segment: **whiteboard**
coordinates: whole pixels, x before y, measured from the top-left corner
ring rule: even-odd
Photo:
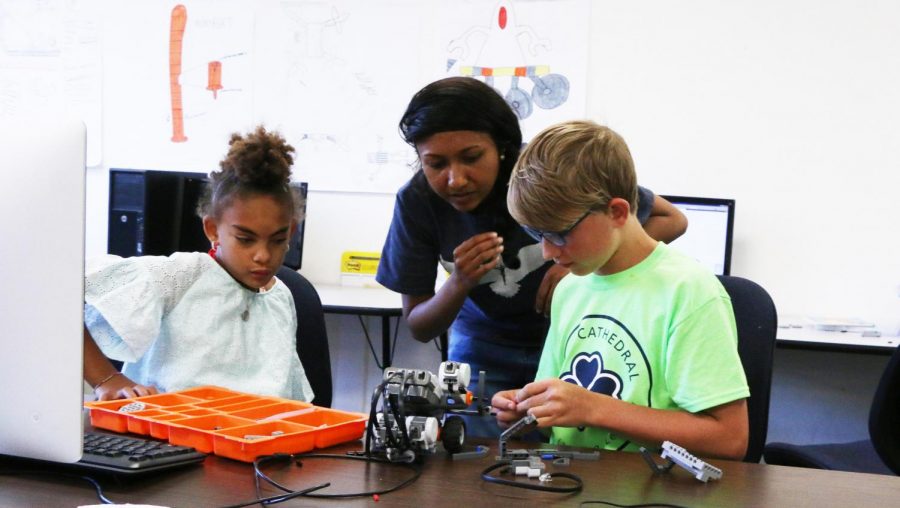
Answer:
[[[101,56],[102,26],[100,3],[87,0],[50,0],[39,2],[31,0],[4,0],[0,5],[0,117],[26,116],[41,117],[65,112],[81,119],[88,128],[86,162],[89,167],[101,164],[102,154],[101,106],[102,76]]]
[[[399,136],[397,124],[411,96],[428,82],[450,75],[472,75],[471,67],[492,69],[491,81],[502,95],[516,87],[519,100],[535,104],[521,122],[527,137],[557,120],[585,115],[589,3],[585,0],[522,2],[486,0],[423,2],[413,0],[241,1],[194,0],[181,2],[110,3],[105,9],[104,100],[109,162],[115,166],[209,172],[223,156],[229,134],[261,123],[282,133],[296,149],[294,179],[308,182],[310,190],[393,193],[416,171],[416,154]],[[518,69],[529,74],[520,78],[501,75]],[[501,10],[505,26],[498,30]]]

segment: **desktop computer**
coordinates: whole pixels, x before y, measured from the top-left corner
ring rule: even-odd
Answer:
[[[197,204],[208,181],[207,174],[175,171],[122,169],[114,168],[109,171],[108,253],[125,257],[145,255],[169,255],[175,252],[205,252],[211,247],[203,231],[202,221],[196,212]],[[304,221],[301,221],[290,241],[290,247],[283,264],[297,271],[301,267],[303,242]],[[307,191],[306,182],[292,183],[305,200]]]
[[[85,161],[86,129],[81,121],[55,115],[49,118],[0,118],[1,159],[0,173],[0,232],[3,242],[0,252],[0,275],[5,289],[0,295],[0,338],[5,348],[0,363],[0,455],[74,463],[82,457],[82,416],[83,392],[82,374],[85,201]]]
[[[0,150],[0,179],[11,184],[0,186],[0,233],[4,239],[0,252],[0,277],[7,290],[0,293],[0,339],[5,347],[0,359],[0,457],[8,471],[59,471],[62,467],[80,471],[137,474],[160,471],[201,462],[206,456],[189,447],[176,447],[139,437],[115,436],[85,431],[83,404],[84,285],[85,181],[86,127],[81,121],[56,114],[52,117],[0,118],[0,139],[5,140]],[[117,451],[105,446],[115,440],[124,444]]]
[[[679,209],[688,218],[688,228],[684,235],[670,243],[673,247],[692,257],[718,275],[730,275],[735,211],[735,203],[734,199],[660,195]]]
[[[196,205],[207,180],[206,174],[169,171],[110,169],[109,182],[108,253],[125,257],[145,255],[168,255],[176,251],[205,251],[209,249],[209,243],[204,234],[201,220],[195,214]]]

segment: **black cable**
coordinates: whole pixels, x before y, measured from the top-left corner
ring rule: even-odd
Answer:
[[[433,338],[432,341],[437,351],[443,354],[444,352],[440,344],[440,336]]]
[[[580,492],[583,487],[583,482],[581,478],[574,474],[562,472],[556,473],[549,473],[551,479],[564,478],[574,481],[574,485],[569,487],[558,487],[521,482],[513,480],[508,480],[490,475],[491,472],[505,466],[510,466],[510,461],[502,461],[488,467],[482,471],[481,476],[484,481],[497,484],[540,491],[559,493],[573,493]]]
[[[386,489],[355,493],[321,494],[308,493],[298,494],[294,497],[299,496],[313,498],[341,498],[364,497],[387,494],[401,489],[409,485],[418,479],[422,469],[411,463],[400,463],[369,456],[308,453],[304,454],[286,455],[282,454],[259,457],[254,463],[254,472],[257,478],[260,478],[276,488],[294,495],[295,492],[280,484],[264,473],[261,468],[266,463],[275,459],[282,459],[289,457],[302,466],[302,460],[307,459],[325,458],[330,459],[353,460],[405,467],[413,471],[413,476],[394,486]]]
[[[104,504],[116,504],[105,496],[101,485],[93,478],[76,474],[62,472],[46,471],[0,471],[0,475],[42,476],[59,476],[78,479],[86,481],[94,486],[98,499]]]
[[[618,504],[613,502],[588,500],[589,501],[583,501],[578,505],[581,506],[592,504],[602,504],[612,506],[619,508],[648,508],[652,507],[673,508],[688,508],[681,505],[670,504],[666,503],[652,503],[630,504]]]
[[[373,355],[374,360],[378,368],[383,371],[386,367],[386,363],[379,362],[378,357],[373,344],[369,335],[368,330],[365,324],[361,315],[357,315],[359,321],[364,332],[364,335],[366,339],[370,349]]]
[[[404,370],[401,376],[401,381],[399,391],[397,395],[397,401],[395,415],[399,429],[400,429],[403,442],[402,447],[403,450],[407,450],[411,449],[411,443],[406,423],[405,401],[404,401],[407,388],[407,379],[413,376],[412,371]]]
[[[377,367],[382,371],[387,368],[387,359],[382,359],[382,363],[378,361],[378,357],[371,339],[366,325],[361,315],[357,315],[359,321],[364,333],[366,339],[374,358]],[[390,358],[393,358],[395,353],[398,340],[400,318],[396,318],[392,342],[390,349]]]
[[[302,496],[306,495],[311,492],[330,486],[330,483],[326,483],[322,484],[298,491],[290,491],[286,494],[282,494],[261,499],[258,481],[258,477],[256,477],[257,482],[256,483],[257,499],[247,502],[227,506],[222,508],[241,508],[258,504],[265,506],[278,503]]]
[[[377,403],[378,401],[384,386],[388,382],[384,380],[376,387],[373,393],[370,404],[370,412],[367,427],[365,443],[365,455],[368,456],[371,454],[371,449],[370,444],[374,437],[374,431],[378,424],[376,416],[377,410]],[[387,428],[387,423],[385,422],[385,428]]]
[[[398,317],[395,321],[394,335],[391,348],[391,358],[393,359],[395,357],[395,353],[399,332],[398,334],[399,328],[400,318]]]

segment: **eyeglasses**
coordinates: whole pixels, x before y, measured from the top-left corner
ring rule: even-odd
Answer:
[[[566,236],[576,227],[589,215],[595,210],[588,210],[568,228],[558,232],[551,232],[538,230],[522,224],[521,226],[526,233],[534,239],[538,241],[545,240],[558,247],[562,247],[566,245]]]

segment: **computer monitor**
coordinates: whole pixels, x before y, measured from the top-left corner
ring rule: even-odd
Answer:
[[[4,288],[0,295],[0,339],[4,348],[0,358],[0,454],[62,462],[76,462],[82,457],[83,421],[83,379],[82,375],[85,200],[85,156],[86,134],[83,122],[57,118],[0,118],[0,233],[0,279]]]
[[[669,244],[694,258],[718,275],[730,275],[735,207],[735,200],[728,199],[678,196],[660,195],[669,201],[685,214],[688,220],[688,227],[685,234]]]

